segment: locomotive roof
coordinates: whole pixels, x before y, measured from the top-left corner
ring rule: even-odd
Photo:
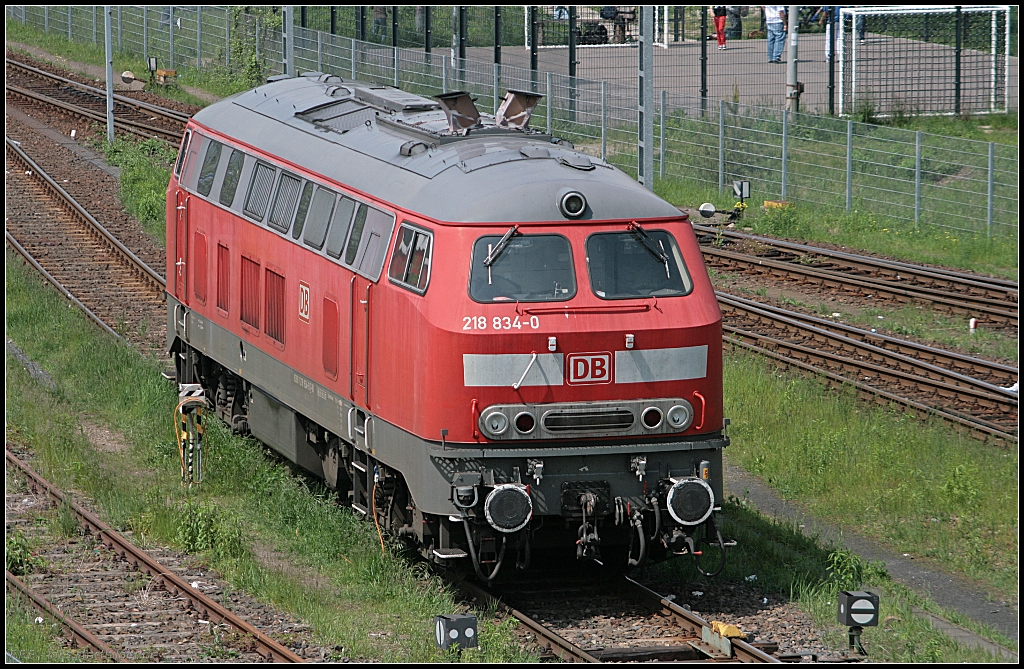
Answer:
[[[433,219],[458,223],[566,221],[557,207],[558,196],[568,188],[584,193],[590,207],[582,219],[650,218],[679,216],[678,210],[608,163],[575,151],[569,143],[535,131],[497,128],[491,115],[480,114],[485,126],[465,134],[451,135],[445,113],[436,101],[391,87],[341,79],[320,73],[307,73],[299,77],[280,78],[207,107],[194,116],[198,123],[382,200]]]

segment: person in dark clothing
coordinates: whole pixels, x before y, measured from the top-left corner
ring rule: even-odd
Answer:
[[[712,6],[713,18],[718,45],[718,50],[726,50],[726,45],[725,25],[727,10],[727,6]]]

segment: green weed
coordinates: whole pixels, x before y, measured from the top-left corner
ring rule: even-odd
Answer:
[[[28,574],[40,569],[45,565],[45,561],[40,557],[34,554],[29,541],[20,530],[15,529],[7,534],[5,544],[6,549],[5,558],[6,570],[17,576]]]

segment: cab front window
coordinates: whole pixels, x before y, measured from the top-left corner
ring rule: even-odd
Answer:
[[[474,244],[470,277],[470,295],[475,301],[486,303],[508,301],[539,302],[571,300],[577,293],[571,248],[568,239],[560,235],[522,235],[513,227],[504,235],[490,235],[479,238]]]
[[[629,231],[593,234],[587,240],[587,259],[592,289],[600,299],[621,299],[647,297],[666,297],[688,295],[692,289],[692,282],[675,239],[669,232],[661,230],[646,230],[634,225]]]

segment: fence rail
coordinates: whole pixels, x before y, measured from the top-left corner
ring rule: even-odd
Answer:
[[[780,199],[823,206],[838,210],[872,212],[882,217],[981,234],[1016,237],[1018,225],[1017,147],[941,136],[811,114],[789,114],[775,108],[722,100],[712,102],[695,95],[661,91],[655,122],[655,170],[661,177],[688,179],[725,190],[732,180],[749,180],[756,199]],[[635,88],[479,59],[454,57],[450,49],[425,50],[398,47],[294,26],[294,60],[298,71],[318,70],[352,78],[393,85],[428,96],[443,91],[470,90],[482,111],[492,112],[506,89],[531,89],[546,95],[534,113],[533,124],[574,142],[579,150],[603,157],[635,177],[638,139]],[[256,16],[226,7],[125,7],[116,12],[115,41],[123,51],[140,57],[156,56],[169,66],[246,74],[260,78],[283,71],[281,15]],[[84,42],[92,41],[92,7],[7,6],[8,19]],[[97,23],[102,34],[102,9]]]

